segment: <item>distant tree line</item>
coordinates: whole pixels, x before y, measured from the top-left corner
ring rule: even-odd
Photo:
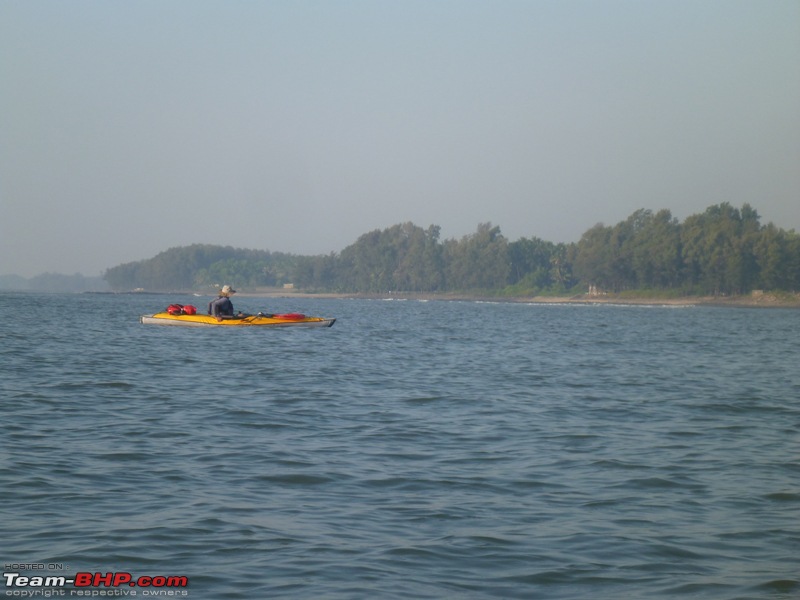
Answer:
[[[585,233],[572,251],[572,263],[575,276],[580,283],[597,285],[600,289],[616,292],[635,289],[665,290],[676,289],[688,294],[744,294],[756,289],[793,291],[800,289],[800,235],[792,231],[785,231],[772,224],[761,226],[756,211],[746,204],[739,210],[723,202],[709,208],[703,213],[690,216],[681,225],[666,209],[654,214],[648,210],[638,210],[625,220],[612,227],[597,225]]]
[[[227,283],[246,289],[291,283],[300,289],[351,293],[422,292],[475,292],[514,295],[573,293],[590,289],[612,292],[631,290],[675,290],[684,294],[741,294],[755,290],[800,290],[800,234],[760,223],[758,213],[746,203],[740,210],[725,202],[680,222],[667,211],[639,210],[613,227],[599,224],[587,230],[576,244],[551,243],[535,237],[509,242],[492,223],[481,223],[475,232],[460,239],[440,240],[440,227],[433,225],[425,229],[408,222],[364,234],[338,254],[307,256],[207,245],[172,248],[148,260],[125,264],[109,269],[104,277],[114,290],[205,290]]]
[[[135,289],[156,290],[202,290],[233,283],[240,287],[248,288],[274,286],[291,280],[299,257],[288,254],[257,250],[241,249],[225,246],[196,244],[190,246],[170,248],[150,259],[124,264],[108,269],[104,276],[111,288],[118,291]]]

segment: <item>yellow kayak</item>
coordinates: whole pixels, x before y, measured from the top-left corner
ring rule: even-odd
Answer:
[[[300,313],[247,315],[227,316],[218,321],[214,316],[199,314],[174,314],[165,311],[149,315],[142,315],[139,320],[143,324],[202,327],[207,326],[242,327],[254,326],[259,327],[331,327],[337,319],[331,318],[311,317]]]

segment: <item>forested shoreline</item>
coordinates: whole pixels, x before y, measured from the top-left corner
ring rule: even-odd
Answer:
[[[440,240],[440,226],[421,227],[409,222],[366,233],[339,253],[311,256],[199,244],[168,249],[152,258],[109,268],[103,276],[112,290],[176,291],[189,290],[206,292],[226,282],[244,291],[292,284],[293,288],[322,293],[377,293],[400,292],[423,293],[476,293],[504,296],[562,295],[588,292],[601,293],[649,292],[655,295],[741,295],[757,290],[776,291],[800,291],[800,234],[771,224],[761,225],[758,213],[747,203],[740,209],[723,202],[680,222],[667,210],[639,210],[614,226],[594,225],[576,243],[555,243],[533,237],[510,241],[492,223],[479,224],[475,232],[458,239]]]

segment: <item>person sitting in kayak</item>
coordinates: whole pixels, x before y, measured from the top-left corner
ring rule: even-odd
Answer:
[[[234,307],[229,297],[237,291],[233,290],[230,285],[226,285],[219,291],[219,297],[208,304],[208,314],[214,316],[219,322],[226,316],[231,317],[234,315]]]

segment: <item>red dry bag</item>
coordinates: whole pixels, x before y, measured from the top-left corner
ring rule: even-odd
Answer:
[[[167,312],[172,315],[178,315],[182,314],[183,310],[183,306],[179,304],[172,304],[167,307],[166,313]]]

